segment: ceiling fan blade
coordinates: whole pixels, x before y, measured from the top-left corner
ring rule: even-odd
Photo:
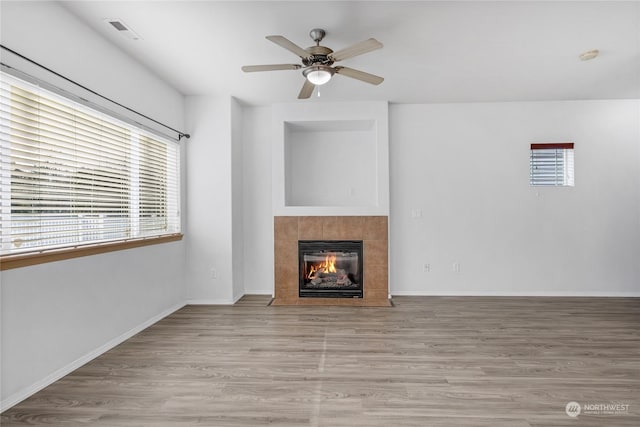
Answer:
[[[298,99],[306,99],[310,98],[315,88],[315,85],[310,82],[305,78],[305,82],[298,96]]]
[[[339,74],[356,79],[375,85],[378,85],[384,81],[384,78],[369,73],[346,67],[338,66],[334,68],[336,73]]]
[[[351,46],[332,53],[328,56],[335,61],[341,61],[345,59],[360,55],[383,47],[383,44],[373,38],[370,38],[366,40],[355,44]]]
[[[274,64],[272,65],[253,65],[243,66],[241,71],[248,72],[273,71],[278,70],[299,70],[302,66],[298,64]]]
[[[267,39],[280,46],[290,51],[298,56],[302,58],[307,58],[310,56],[309,52],[282,36],[278,35],[271,35],[266,37]]]

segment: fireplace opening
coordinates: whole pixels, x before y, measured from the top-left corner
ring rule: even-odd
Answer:
[[[299,297],[350,298],[363,298],[363,264],[362,241],[354,241],[302,240],[298,242],[299,252]]]

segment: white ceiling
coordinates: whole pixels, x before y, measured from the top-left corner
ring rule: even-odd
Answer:
[[[65,7],[185,95],[200,94],[232,95],[249,104],[258,105],[295,101],[304,79],[300,71],[277,71],[245,74],[240,69],[241,65],[295,63],[299,60],[295,55],[265,39],[266,35],[280,34],[303,47],[314,45],[308,34],[312,28],[324,28],[328,33],[322,44],[336,50],[373,36],[382,42],[385,48],[339,63],[385,77],[382,85],[374,86],[342,76],[336,76],[321,89],[321,100],[386,100],[399,103],[428,103],[640,98],[640,2],[543,2],[485,2],[323,1],[272,2],[164,1],[64,1]],[[103,21],[118,17],[144,39],[136,41],[125,38]],[[601,55],[593,61],[579,61],[578,54],[591,49],[600,49]]]

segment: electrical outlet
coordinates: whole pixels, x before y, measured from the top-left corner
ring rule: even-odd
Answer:
[[[458,273],[460,272],[460,263],[456,262],[454,262],[452,266],[452,271]]]
[[[430,264],[428,263],[424,263],[423,266],[423,272],[427,273],[430,272]]]
[[[210,278],[213,279],[217,279],[217,270],[215,268],[211,268],[210,273]]]

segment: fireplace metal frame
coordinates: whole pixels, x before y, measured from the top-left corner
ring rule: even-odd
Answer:
[[[299,266],[298,273],[298,278],[299,284],[298,289],[300,298],[307,297],[334,298],[363,298],[364,292],[364,280],[363,261],[364,255],[363,240],[298,240],[298,262]],[[351,289],[337,289],[333,288],[327,289],[303,289],[305,284],[304,275],[304,264],[303,255],[311,251],[318,252],[356,251],[358,254],[358,269],[360,281],[357,288]]]

